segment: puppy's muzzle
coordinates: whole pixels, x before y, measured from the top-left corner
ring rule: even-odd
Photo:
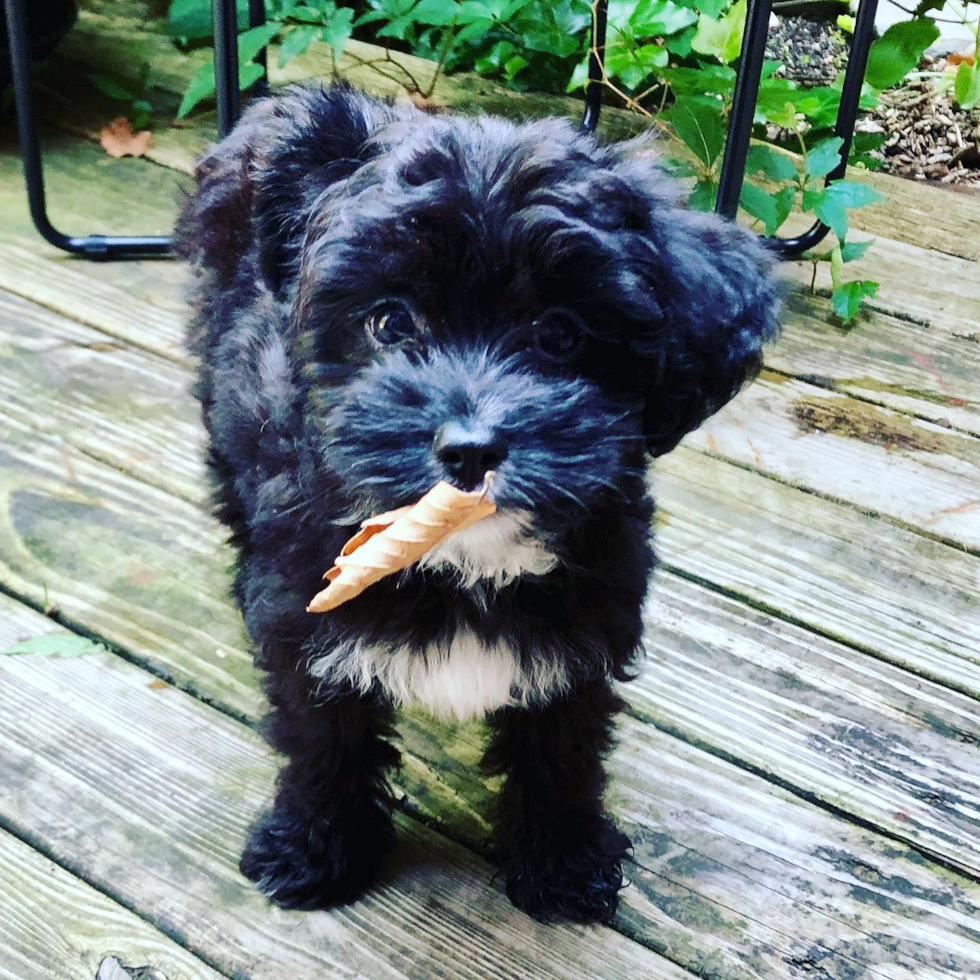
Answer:
[[[487,472],[498,468],[507,456],[507,446],[501,437],[490,428],[475,422],[465,423],[453,421],[445,424],[438,430],[433,445],[433,452],[444,470],[449,481],[465,490],[471,490],[481,485]]]

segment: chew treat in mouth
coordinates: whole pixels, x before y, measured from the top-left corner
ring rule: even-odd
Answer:
[[[496,507],[487,497],[493,476],[491,472],[486,474],[483,486],[473,491],[463,491],[444,481],[438,483],[415,504],[372,517],[363,522],[359,531],[343,547],[333,566],[323,577],[330,584],[312,599],[306,610],[312,613],[329,612],[356,596],[381,579],[413,564],[450,534],[468,527],[495,512]]]

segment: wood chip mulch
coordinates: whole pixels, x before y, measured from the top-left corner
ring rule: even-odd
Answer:
[[[935,89],[935,78],[921,77],[909,81],[902,88],[882,93],[878,107],[859,120],[857,131],[888,134],[884,144],[875,155],[883,160],[882,171],[914,179],[980,190],[980,106],[967,111],[956,106],[951,92],[940,92]],[[942,72],[947,65],[944,59],[926,60],[921,67],[927,72]]]

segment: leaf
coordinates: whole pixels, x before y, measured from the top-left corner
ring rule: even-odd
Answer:
[[[884,196],[870,186],[840,179],[819,192],[804,195],[804,208],[813,210],[819,219],[831,228],[840,240],[845,240],[848,229],[847,210],[884,201]]]
[[[724,146],[725,132],[721,117],[721,102],[715,110],[704,101],[688,98],[677,100],[669,115],[669,120],[680,138],[707,167],[711,168]]]
[[[677,33],[665,38],[665,45],[670,53],[676,55],[681,58],[686,58],[691,52],[691,45],[698,29],[693,25]]]
[[[176,115],[177,119],[183,119],[200,102],[214,94],[215,90],[214,67],[213,61],[209,60],[201,65],[192,77],[183,96]]]
[[[628,21],[636,37],[647,38],[670,35],[698,22],[698,16],[694,10],[680,6],[670,0],[640,0]]]
[[[243,33],[238,37],[239,60],[239,88],[244,90],[260,79],[264,73],[261,66],[252,61],[261,48],[265,47],[281,26],[277,23],[263,25]],[[201,65],[192,77],[177,111],[177,119],[183,119],[197,105],[215,93],[214,62],[210,59]]]
[[[878,295],[879,283],[868,280],[860,280],[845,283],[834,289],[832,295],[832,310],[844,323],[850,322],[855,316],[866,299]]]
[[[496,18],[504,22],[510,20],[515,14],[519,12],[531,2],[531,0],[510,0],[510,2],[504,4],[500,11]]]
[[[30,655],[66,658],[101,652],[105,650],[103,646],[85,637],[70,633],[52,633],[28,638],[5,650],[0,651],[1,655]]]
[[[699,18],[697,33],[692,41],[692,49],[700,54],[713,55],[727,65],[738,57],[742,41],[745,23],[747,0],[737,0],[721,18],[715,19],[703,12]]]
[[[130,107],[130,120],[134,129],[138,131],[145,129],[149,123],[152,112],[152,106],[148,101],[139,99],[133,101]]]
[[[959,64],[956,75],[954,90],[956,100],[961,108],[967,110],[971,109],[980,102],[980,68],[976,65],[964,61]]]
[[[751,146],[748,152],[746,167],[747,173],[760,173],[772,179],[780,181],[789,181],[796,180],[797,175],[796,165],[790,157],[778,152],[767,146],[757,144]]]
[[[504,77],[509,80],[513,79],[518,73],[528,66],[529,62],[524,57],[519,55],[515,55],[504,63],[503,68]]]
[[[713,211],[715,206],[718,188],[718,181],[711,179],[702,179],[697,182],[688,202],[691,207],[697,210],[708,212]]]
[[[320,30],[319,39],[331,46],[335,57],[339,58],[352,34],[353,24],[353,11],[349,8],[338,8],[332,16],[329,23]]]
[[[636,89],[658,70],[666,65],[669,57],[666,48],[653,44],[631,47],[620,44],[614,47],[607,47],[605,68],[609,75],[622,81],[627,88]]]
[[[281,26],[277,23],[268,23],[245,31],[238,36],[238,53],[240,66],[250,62],[260,51],[268,45],[278,32]],[[243,88],[247,86],[239,84]]]
[[[100,142],[107,154],[115,158],[127,156],[139,157],[144,155],[152,145],[153,139],[152,134],[148,131],[135,132],[131,123],[127,117],[121,115],[109,123],[100,131]]]
[[[805,171],[808,176],[818,178],[824,177],[835,169],[841,162],[841,150],[844,140],[838,136],[820,142],[808,150],[805,160]]]
[[[130,101],[136,98],[136,94],[129,89],[121,82],[110,76],[94,73],[86,74],[89,81],[101,92],[111,98],[122,101]]]
[[[930,19],[925,18],[894,24],[871,46],[865,78],[866,82],[879,91],[898,84],[917,66],[925,50],[936,41],[940,33],[938,26]]]
[[[323,22],[323,14],[318,10],[314,9],[307,4],[293,6],[290,10],[289,17],[293,20],[301,22],[307,25],[317,25]]]
[[[585,86],[588,79],[588,62],[581,62],[576,65],[568,82],[565,91],[570,93]]]
[[[461,43],[482,38],[490,32],[494,27],[495,23],[492,19],[486,18],[474,20],[466,25],[456,34],[455,43]]]
[[[824,196],[838,200],[847,208],[860,208],[885,201],[885,196],[870,185],[846,180],[840,180],[832,183],[824,191]]]
[[[862,242],[843,242],[840,247],[843,262],[846,263],[857,260],[863,257],[868,248],[874,243],[875,239],[869,239],[868,241]]]
[[[457,19],[459,14],[459,8],[455,0],[420,0],[417,6],[412,10],[411,15],[416,23],[432,26],[447,26],[454,23]]]
[[[678,96],[715,94],[728,96],[732,93],[736,74],[734,70],[727,66],[711,64],[704,64],[699,69],[681,67],[671,68],[663,72],[663,77]]]
[[[779,190],[775,195],[777,214],[777,229],[782,226],[793,210],[796,201],[797,189],[795,185],[789,185]]]
[[[212,11],[211,0],[172,0],[167,14],[166,31],[171,37],[187,40],[197,40],[211,37],[213,32]],[[238,30],[248,27],[248,0],[236,0]]]
[[[784,188],[777,194],[773,194],[747,181],[742,186],[739,204],[752,217],[762,220],[767,237],[775,234],[790,212],[795,195],[795,187]]]
[[[285,35],[279,50],[278,63],[280,67],[284,67],[297,57],[305,53],[317,39],[320,33],[320,27],[309,25],[303,25],[290,28]]]

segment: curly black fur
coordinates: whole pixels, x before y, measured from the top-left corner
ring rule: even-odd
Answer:
[[[460,671],[491,663],[510,688],[484,698],[493,734],[486,765],[505,777],[497,829],[508,893],[515,904],[542,919],[604,920],[614,913],[629,843],[602,812],[603,760],[620,703],[610,684],[627,677],[641,636],[641,607],[654,561],[648,533],[653,507],[644,484],[648,454],[660,455],[734,395],[758,367],[762,343],[776,332],[777,297],[767,258],[750,235],[720,220],[680,209],[673,189],[638,145],[602,146],[563,123],[431,116],[335,87],[296,89],[252,105],[234,132],[205,156],[179,222],[178,244],[196,272],[191,345],[202,361],[199,385],[219,512],[240,552],[235,588],[272,706],[267,737],[286,758],[274,806],[254,827],[242,861],[242,871],[283,907],[313,908],[351,900],[368,887],[392,838],[388,776],[398,757],[388,738],[399,683],[431,684],[426,695],[453,711]],[[460,567],[447,558],[384,580],[327,616],[304,612],[324,570],[363,517],[413,501],[447,473],[448,459],[433,448],[449,423],[490,440],[499,454],[495,487],[497,545],[458,544]],[[382,347],[377,318],[393,308],[414,331]],[[456,673],[435,683],[427,672],[449,664]]]

